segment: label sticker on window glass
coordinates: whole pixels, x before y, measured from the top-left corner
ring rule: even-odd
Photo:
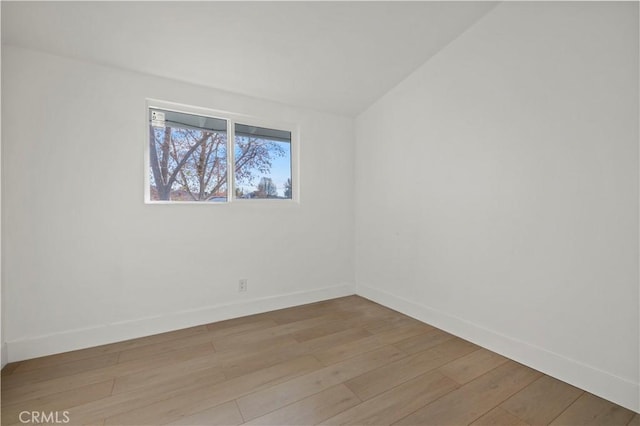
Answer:
[[[156,111],[151,111],[151,122],[152,126],[157,127],[164,128],[165,126],[165,114],[164,112]]]

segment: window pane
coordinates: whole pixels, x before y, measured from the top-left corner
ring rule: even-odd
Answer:
[[[235,197],[240,198],[251,198],[292,199],[291,166],[291,133],[286,131],[236,124],[235,131],[234,151],[235,159]]]
[[[227,201],[227,120],[151,108],[149,112],[150,132],[150,151],[149,155],[150,165],[150,200],[155,201],[165,201],[184,202],[191,201],[212,202]]]

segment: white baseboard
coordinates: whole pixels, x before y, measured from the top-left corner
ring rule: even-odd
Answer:
[[[523,364],[599,396],[636,412],[640,412],[640,384],[636,383],[539,347],[502,334],[461,318],[455,317],[432,308],[391,294],[381,290],[357,284],[356,294],[436,327]]]
[[[1,361],[0,362],[0,369],[4,368],[5,366],[8,362],[8,347],[6,342],[2,342],[1,344],[0,351],[1,351],[0,356]]]
[[[7,361],[12,362],[106,344],[185,328],[244,316],[346,296],[354,294],[354,286],[350,284],[329,287],[266,297],[250,299],[245,301],[216,305],[192,310],[176,312],[165,315],[119,322],[12,341],[7,342]]]

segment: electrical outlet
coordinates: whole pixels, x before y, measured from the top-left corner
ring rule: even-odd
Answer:
[[[241,279],[239,280],[238,291],[241,292],[246,292],[247,290],[248,283],[248,279]]]

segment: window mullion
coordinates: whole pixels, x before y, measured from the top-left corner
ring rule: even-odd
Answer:
[[[235,124],[234,120],[228,119],[227,122],[227,171],[228,202],[232,202],[235,201]]]

